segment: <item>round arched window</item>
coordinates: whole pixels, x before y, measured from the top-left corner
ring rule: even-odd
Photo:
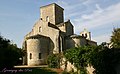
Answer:
[[[47,15],[46,20],[48,23],[49,21],[49,17]]]

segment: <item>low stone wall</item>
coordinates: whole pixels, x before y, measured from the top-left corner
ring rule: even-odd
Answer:
[[[68,60],[67,62],[65,58],[62,58],[61,60],[60,67],[61,69],[67,71],[68,72],[72,71],[76,72],[77,70],[77,68],[73,65],[75,64],[71,64]],[[93,74],[94,69],[95,70],[92,66],[88,65],[88,67],[86,67],[87,71],[88,74]]]

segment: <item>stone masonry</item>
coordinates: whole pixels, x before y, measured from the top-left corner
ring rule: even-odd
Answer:
[[[78,35],[74,34],[74,27],[70,21],[70,20],[64,22],[64,9],[58,5],[54,3],[48,5],[40,7],[40,16],[39,20],[35,23],[32,29],[32,31],[27,34],[26,35],[24,38],[23,45],[23,49],[26,53],[26,54],[23,58],[24,62],[23,63],[24,65],[33,66],[37,66],[42,64],[46,64],[46,60],[48,55],[50,54],[54,54],[62,52],[67,49],[74,47],[82,46],[85,45],[89,44],[90,45],[97,45],[97,43],[91,40],[91,34],[86,29]]]

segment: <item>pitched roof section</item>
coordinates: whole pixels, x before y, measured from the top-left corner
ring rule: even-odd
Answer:
[[[57,26],[49,22],[48,21],[48,26],[53,28],[56,29],[60,30]]]
[[[64,25],[64,24],[68,25],[65,23],[71,23],[69,19],[68,21],[58,24],[55,26],[60,27]],[[73,26],[73,25],[72,24],[72,26]]]
[[[37,39],[42,37],[46,38],[50,38],[49,37],[38,34],[36,35],[35,35],[25,38],[28,39]]]

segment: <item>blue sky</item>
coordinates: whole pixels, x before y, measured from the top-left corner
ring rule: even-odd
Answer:
[[[92,34],[92,40],[94,40],[98,42],[99,45],[102,42],[109,42],[110,37],[113,29],[115,26],[115,28],[120,27],[120,0],[0,0],[0,32],[2,36],[11,40],[19,46],[17,47],[21,47],[25,35],[29,32],[30,32],[34,24],[39,18],[40,14],[39,9],[41,6],[47,5],[51,3],[56,3],[60,5],[60,6],[64,8],[64,19],[66,20],[70,19],[73,25],[74,25],[75,33],[78,34],[85,28],[89,30]]]

